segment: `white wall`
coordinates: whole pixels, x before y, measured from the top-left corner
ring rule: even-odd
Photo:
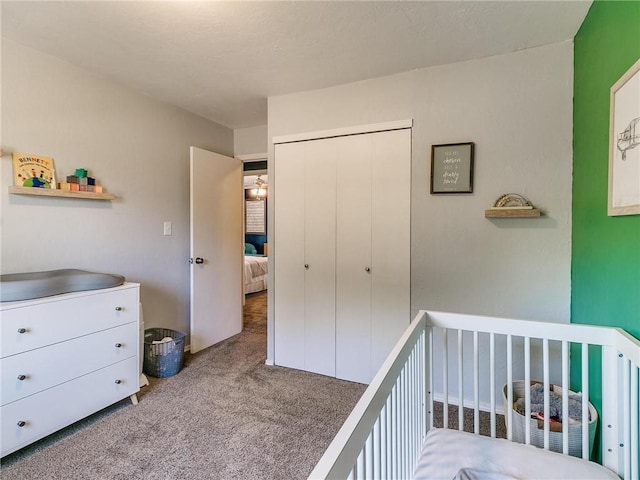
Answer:
[[[412,163],[412,313],[420,308],[569,323],[571,211],[573,43],[564,42],[510,54],[431,68],[319,90],[269,98],[269,159],[273,157],[272,137],[297,133],[413,118]],[[476,142],[474,193],[462,195],[429,195],[430,145],[466,141]],[[522,193],[545,212],[540,219],[485,219],[484,212],[503,193]],[[270,290],[268,362],[273,358],[273,294]],[[272,230],[272,201],[270,207],[271,256],[277,255],[277,233]],[[269,175],[273,197],[277,203],[277,183],[271,161]]]
[[[1,272],[6,273],[72,268],[123,274],[128,281],[140,282],[146,327],[161,326],[189,333],[189,146],[193,145],[233,156],[233,131],[174,107],[153,100],[140,93],[122,87],[55,58],[2,39],[2,146],[4,150],[53,156],[59,177],[74,173],[75,168],[83,167],[119,199],[111,202],[8,195],[7,188],[12,182],[10,157],[2,157],[0,190],[2,233]],[[173,236],[163,236],[163,221],[173,222]]]
[[[267,134],[267,125],[260,126],[238,129],[234,130],[234,153],[236,156],[266,153],[268,149]]]

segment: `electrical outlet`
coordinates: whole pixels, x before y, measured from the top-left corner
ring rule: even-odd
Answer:
[[[164,224],[164,234],[165,236],[169,236],[172,235],[172,223],[169,221],[165,221]]]

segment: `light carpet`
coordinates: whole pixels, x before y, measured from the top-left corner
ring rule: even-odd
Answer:
[[[265,365],[266,353],[266,292],[249,295],[245,311],[245,326],[242,333],[193,355],[186,354],[184,368],[175,376],[162,379],[150,378],[151,385],[141,389],[137,407],[125,400],[3,459],[0,474],[2,480],[51,479],[225,479],[302,479],[306,478],[363,392],[366,386],[295,370]]]

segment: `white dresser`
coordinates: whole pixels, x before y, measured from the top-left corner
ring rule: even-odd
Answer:
[[[0,303],[0,366],[1,378],[0,401],[1,433],[1,457],[11,453],[45,436],[127,397],[137,404],[135,395],[139,390],[139,284],[127,283],[118,287],[59,295],[31,300]]]

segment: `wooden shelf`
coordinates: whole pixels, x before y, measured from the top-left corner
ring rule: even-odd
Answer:
[[[113,200],[117,198],[117,196],[111,193],[80,192],[64,190],[27,187],[9,186],[9,194],[46,196],[55,197],[78,198],[94,200]]]
[[[527,218],[540,217],[541,213],[539,209],[535,208],[503,208],[498,207],[485,210],[485,218]]]

